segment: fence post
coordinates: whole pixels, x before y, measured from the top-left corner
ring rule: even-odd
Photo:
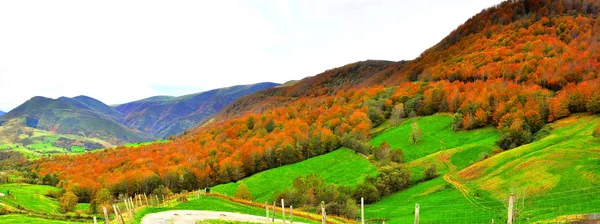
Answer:
[[[364,213],[364,197],[361,197],[361,224],[365,224]]]
[[[105,219],[105,224],[109,224],[110,222],[110,221],[107,211],[106,207],[103,206],[103,211]]]
[[[118,216],[122,222],[124,224],[126,224],[119,207],[116,205],[114,205],[117,210],[118,214]]]
[[[276,203],[277,202],[273,201],[273,213],[272,222],[275,223],[275,219],[276,209]]]
[[[514,212],[514,194],[511,194],[509,198],[508,214],[507,223],[508,224],[512,224],[514,219],[514,215],[513,210]]]
[[[416,204],[415,207],[415,217],[414,224],[419,224],[419,211],[420,207],[419,204]]]
[[[269,221],[269,214],[268,201],[266,201],[265,204],[266,218],[266,223],[270,222]]]
[[[282,220],[284,224],[286,223],[285,214],[285,212],[284,199],[281,199],[282,213]]]
[[[117,221],[117,223],[121,223],[119,221],[119,214],[117,208],[115,204],[113,204],[113,208],[115,216],[115,218]]]
[[[325,208],[324,201],[321,202],[322,219],[322,224],[326,224],[327,223],[326,218],[326,213]]]
[[[290,206],[290,223],[293,224],[293,206]]]
[[[146,205],[149,206],[150,206],[149,201],[148,203],[148,199],[145,193],[144,192],[144,197],[146,201]]]
[[[93,218],[93,223],[96,224],[97,224],[97,219],[95,215]]]

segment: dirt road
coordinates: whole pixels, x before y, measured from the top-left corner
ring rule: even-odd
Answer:
[[[194,224],[198,221],[205,220],[213,220],[218,219],[231,221],[248,222],[265,223],[265,216],[258,216],[235,213],[227,212],[204,211],[190,210],[175,210],[173,211],[168,211],[156,213],[149,214],[143,217],[142,224]],[[275,219],[275,222],[282,223],[282,220],[278,219]],[[278,214],[275,216],[281,218],[281,214]],[[289,223],[289,220],[286,220],[286,223]],[[296,223],[301,224],[303,223],[297,222],[293,222]],[[290,219],[287,216],[286,219]]]

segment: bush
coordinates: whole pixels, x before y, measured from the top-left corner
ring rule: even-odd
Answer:
[[[516,118],[509,127],[505,127],[502,132],[502,134],[497,142],[498,146],[505,150],[508,150],[526,144],[530,143],[532,134],[529,130],[528,126],[526,126],[522,120],[518,118]]]
[[[437,171],[437,169],[435,165],[433,163],[430,167],[425,170],[425,174],[424,175],[423,180],[426,181],[436,178],[438,176]]]
[[[410,170],[400,164],[391,164],[393,165],[385,166],[381,167],[380,172],[376,180],[376,186],[381,196],[386,196],[404,189],[408,188],[411,184],[412,179]]]
[[[241,183],[238,187],[234,197],[246,200],[253,200],[253,197],[249,189],[246,184]]]
[[[392,162],[400,163],[404,163],[405,161],[405,156],[402,150],[403,149],[396,149],[391,152],[391,158],[390,158]]]
[[[72,211],[74,211],[76,207],[78,202],[78,198],[73,192],[69,191],[67,191],[59,200],[60,210],[61,212],[66,213]]]
[[[501,153],[502,152],[504,151],[500,148],[497,148],[491,151],[492,155],[496,155]]]
[[[177,199],[178,202],[187,202],[188,200],[186,196],[184,195],[180,195]]]
[[[354,193],[354,198],[359,201],[361,197],[364,197],[365,204],[369,204],[374,203],[378,201],[380,197],[378,189],[371,183],[368,180],[357,185],[356,189]]]
[[[598,138],[600,138],[600,125],[599,123],[595,129],[594,129],[593,133],[593,137]]]

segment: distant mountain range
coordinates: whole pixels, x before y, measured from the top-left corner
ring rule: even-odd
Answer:
[[[193,126],[197,123],[211,116],[235,100],[242,96],[280,85],[276,83],[260,83],[251,85],[242,85],[212,90],[205,92],[177,97],[165,96],[157,96],[116,106],[115,109],[124,114],[123,124],[131,128],[147,133],[156,138],[163,138],[183,132],[184,130]]]
[[[4,115],[6,113],[4,111],[0,111],[0,116]]]
[[[54,99],[38,96],[34,97],[0,117],[0,125],[16,125],[63,134],[81,135],[87,138],[101,139],[112,144],[120,144],[145,141],[153,139],[163,139],[170,135],[175,135],[211,116],[230,103],[242,96],[264,89],[280,85],[275,83],[257,83],[259,84],[243,85],[230,87],[177,97],[167,96],[158,96],[114,106],[110,106],[96,99],[85,96],[79,96],[71,98],[65,97]]]

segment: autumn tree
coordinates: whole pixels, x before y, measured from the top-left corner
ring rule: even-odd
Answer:
[[[422,137],[422,132],[417,122],[413,122],[411,125],[411,128],[410,139],[413,144],[417,144],[418,142]]]
[[[390,145],[386,142],[385,141],[380,144],[380,145],[375,151],[375,158],[380,161],[385,161],[390,159],[391,152],[389,151],[391,150]]]
[[[74,211],[77,205],[78,201],[78,197],[71,191],[67,191],[60,199],[59,197],[59,208],[62,213],[66,213],[69,212]]]
[[[101,207],[105,207],[109,208],[111,206],[113,198],[109,190],[105,188],[102,188],[102,189],[96,192],[95,197],[90,204],[89,211],[92,214],[96,214],[102,211]]]
[[[396,126],[400,124],[401,119],[406,117],[406,114],[404,110],[404,104],[400,103],[394,106],[391,113],[390,120],[391,124]]]
[[[519,118],[515,118],[509,126],[504,128],[500,137],[498,141],[498,146],[505,150],[511,149],[528,143],[531,141],[531,133],[528,126]]]
[[[246,200],[252,200],[253,198],[253,197],[248,187],[243,183],[239,185],[237,189],[234,197]]]

